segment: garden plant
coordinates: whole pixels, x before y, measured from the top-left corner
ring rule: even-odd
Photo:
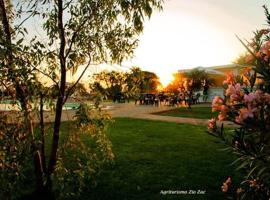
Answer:
[[[228,149],[231,153],[235,154],[237,158],[233,164],[244,174],[242,183],[238,186],[233,184],[233,177],[229,177],[222,185],[222,191],[230,194],[230,196],[236,199],[257,199],[268,200],[270,197],[270,29],[256,30],[254,39],[246,44],[240,38],[239,40],[247,49],[247,53],[245,62],[246,66],[241,76],[235,76],[231,73],[224,82],[225,91],[224,92],[224,97],[215,97],[212,103],[212,110],[220,112],[218,117],[209,121],[208,129],[213,134],[219,137],[229,145]],[[233,130],[224,128],[222,123],[216,122],[225,120],[233,122],[235,125]],[[267,8],[264,7],[267,20],[267,26],[270,27],[270,15]]]
[[[1,186],[0,199],[13,199],[23,194],[29,188],[33,188],[32,183],[36,183],[34,187],[35,194],[46,199],[54,198],[53,191],[58,190],[60,198],[64,195],[76,195],[73,191],[65,192],[65,188],[58,188],[57,183],[66,180],[67,175],[77,173],[83,179],[77,179],[80,183],[85,180],[85,170],[91,172],[100,168],[98,160],[102,161],[111,156],[111,152],[107,151],[105,158],[95,157],[94,152],[86,164],[84,159],[77,158],[79,162],[73,161],[74,166],[65,167],[59,162],[67,162],[67,149],[61,150],[59,144],[62,139],[61,126],[62,110],[65,103],[73,93],[84,74],[90,66],[105,63],[120,63],[125,59],[131,57],[138,43],[138,37],[143,30],[143,23],[145,18],[150,18],[154,9],[161,9],[162,0],[137,1],[121,0],[82,0],[78,1],[62,0],[26,0],[20,1],[0,0],[0,86],[8,90],[9,98],[17,101],[21,110],[16,115],[15,124],[10,125],[7,118],[14,115],[7,113],[0,119],[1,127],[0,134],[2,139],[0,145],[0,168]],[[89,124],[77,129],[77,131],[86,131],[90,134],[96,134],[94,138],[99,142],[103,142],[103,133],[104,127],[94,123],[90,120],[85,120]],[[45,123],[43,112],[44,103],[50,104],[54,112],[54,119],[51,126]],[[81,143],[70,141],[67,147],[71,148],[75,145],[87,152],[88,157],[91,149],[85,149]],[[67,84],[68,77],[76,78],[72,85]],[[59,174],[59,166],[69,171]],[[59,185],[67,187],[68,183],[74,185],[71,180]],[[29,29],[36,25],[39,34]],[[24,163],[34,166],[28,170]],[[69,137],[73,138],[79,133],[74,133]],[[82,72],[75,77],[75,72]],[[80,193],[80,188],[75,193]],[[81,184],[76,184],[79,188]]]

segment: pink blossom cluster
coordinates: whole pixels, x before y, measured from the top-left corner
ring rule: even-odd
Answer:
[[[240,109],[239,111],[239,115],[237,117],[236,115],[235,121],[238,123],[243,123],[244,121],[245,120],[249,118],[254,118],[255,114],[257,110],[257,108],[253,108],[249,106],[247,107],[249,108],[245,108],[245,107]]]
[[[243,94],[241,86],[238,82],[237,84],[233,85],[235,84],[230,84],[225,92],[225,95],[228,97],[230,97],[231,102],[235,102],[239,101],[237,102],[241,101],[242,98],[244,94]]]
[[[214,118],[213,118],[209,120],[208,123],[208,130],[211,131],[215,132],[215,131],[217,127],[216,123],[216,119]]]
[[[234,84],[235,82],[233,72],[232,74],[231,72],[226,75],[226,80],[223,81],[224,86],[226,84],[230,85],[228,84]]]
[[[232,181],[231,177],[228,177],[226,181],[225,181],[221,187],[222,192],[227,192],[232,183]]]
[[[217,96],[215,96],[212,102],[212,110],[213,112],[218,111],[220,111],[222,106],[222,104],[223,106],[225,102],[224,101],[221,97]]]
[[[213,99],[212,104],[212,110],[213,112],[218,111],[219,111],[218,120],[220,121],[225,120],[227,116],[228,108],[225,104],[224,98],[223,100],[221,97],[217,96]]]
[[[264,106],[262,105],[270,105],[270,94],[266,93],[261,92],[263,91],[257,90],[256,92],[252,92],[244,95],[244,99],[243,100],[245,107],[241,108],[239,111],[239,116],[236,117],[236,122],[241,123],[242,123],[248,118],[252,118],[257,117],[260,111],[260,109],[264,109]]]
[[[270,41],[268,41],[263,45],[262,46],[259,52],[260,54],[260,58],[264,59],[267,63],[268,62],[270,55]]]
[[[212,104],[212,112],[219,111],[218,120],[220,121],[225,120],[228,116],[228,111],[234,111],[233,113],[238,115],[234,116],[235,122],[242,124],[245,123],[247,119],[254,119],[252,118],[258,119],[259,114],[261,113],[261,109],[265,109],[265,106],[270,106],[270,94],[264,93],[260,90],[258,90],[255,92],[251,92],[245,95],[243,91],[243,86],[238,83],[236,83],[234,78],[232,74],[228,74],[226,80],[223,82],[227,84],[227,88],[225,92],[226,99],[217,96],[213,99]],[[212,128],[214,121],[210,119],[209,123],[208,128]]]
[[[253,62],[257,59],[261,59],[265,61],[265,62],[269,62],[270,54],[270,40],[266,41],[260,48],[259,51],[254,52],[254,53],[249,55],[249,56],[246,57],[246,62],[251,63],[249,62]],[[257,45],[255,41],[253,42],[252,42],[249,46],[253,48],[254,49],[258,48],[257,47]],[[262,31],[262,34],[268,34],[269,32],[269,30],[266,30]]]

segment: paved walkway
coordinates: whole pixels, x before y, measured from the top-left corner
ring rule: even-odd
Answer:
[[[188,118],[178,117],[166,116],[156,115],[152,113],[160,112],[173,109],[177,107],[165,106],[161,106],[157,107],[149,105],[135,105],[132,103],[119,104],[115,103],[117,104],[111,104],[109,105],[110,109],[108,109],[108,112],[112,114],[113,117],[118,117],[133,118],[151,120],[165,121],[170,122],[183,123],[187,123],[197,125],[206,125],[208,121],[209,120],[201,119]]]
[[[208,119],[187,118],[183,117],[163,116],[154,114],[152,113],[160,112],[168,110],[174,109],[177,107],[166,106],[162,106],[158,107],[145,105],[134,105],[134,103],[117,104],[108,104],[110,103],[106,104],[108,105],[104,104],[109,107],[108,112],[112,114],[113,117],[118,117],[133,118],[150,120],[154,120],[171,122],[182,123],[186,123],[196,125],[207,125],[208,123]],[[194,105],[191,107],[200,106],[205,106],[210,107],[210,104],[197,104],[199,105]],[[227,126],[233,126],[233,123],[229,122],[225,122],[223,123]]]

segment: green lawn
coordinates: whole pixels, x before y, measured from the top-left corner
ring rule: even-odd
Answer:
[[[215,113],[212,112],[212,108],[210,107],[192,107],[191,109],[184,107],[180,107],[171,110],[154,113],[153,114],[166,116],[181,117],[193,118],[208,119],[212,118],[216,116],[218,116],[217,115],[216,111]]]
[[[230,155],[220,149],[224,148],[219,139],[209,135],[205,132],[206,127],[186,124],[180,124],[169,122],[153,121],[123,118],[117,118],[108,131],[108,135],[113,145],[113,150],[116,157],[114,165],[106,167],[102,172],[98,178],[96,187],[90,187],[77,199],[110,200],[147,200],[170,199],[199,199],[197,200],[206,199],[213,200],[226,199],[225,195],[219,190],[224,180],[230,175],[233,179],[233,183],[237,182],[237,174],[230,165],[233,160]],[[160,194],[161,190],[176,190],[180,191],[199,190],[207,192],[203,195],[164,195]],[[76,126],[69,122],[63,122],[62,127],[62,133],[70,131]],[[64,138],[62,134],[61,143]],[[29,185],[34,183],[33,179]]]
[[[116,121],[111,127],[109,131],[109,136],[113,144],[113,149],[116,156],[115,165],[102,173],[98,181],[98,187],[90,189],[85,195],[84,199],[106,200],[137,199],[145,200],[166,199],[226,199],[220,190],[222,183],[229,175],[233,177],[234,182],[236,178],[236,173],[230,165],[232,158],[223,151],[219,151],[225,146],[219,143],[219,140],[209,135],[205,131],[205,127],[196,126],[185,124],[178,124],[174,123],[122,118],[124,119],[116,119]],[[201,190],[206,191],[206,195],[161,195],[160,190]]]

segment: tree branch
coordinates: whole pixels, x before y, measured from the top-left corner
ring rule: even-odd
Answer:
[[[21,26],[31,17],[34,16],[34,12],[32,12],[29,16],[24,19],[20,24],[15,27],[15,30],[18,30],[20,27]]]
[[[0,79],[1,84],[5,87],[3,88],[7,88],[6,89],[12,97],[15,97],[13,93],[9,87],[5,84],[3,80]]]
[[[37,71],[47,77],[52,81],[58,86],[58,82],[53,79],[50,75],[43,71],[39,69],[30,62],[28,58],[27,60],[28,56],[27,58],[26,56],[27,62],[24,62],[27,64],[31,66],[32,68],[31,72],[32,71],[35,71],[33,70]],[[43,61],[40,61],[37,65],[37,66],[41,64],[40,63]]]
[[[72,49],[73,45],[74,45],[75,41],[76,38],[78,33],[87,21],[87,19],[85,19],[78,27],[76,31],[73,33],[69,47],[66,53],[65,58],[67,58]]]
[[[64,100],[64,104],[67,100],[68,98],[69,97],[76,86],[78,84],[85,73],[86,71],[89,67],[91,63],[91,58],[81,74],[80,75],[76,82],[67,90],[66,95]]]
[[[51,80],[58,86],[58,82],[53,79],[50,75],[41,70],[36,67],[32,66],[33,70],[35,70],[47,77]]]

